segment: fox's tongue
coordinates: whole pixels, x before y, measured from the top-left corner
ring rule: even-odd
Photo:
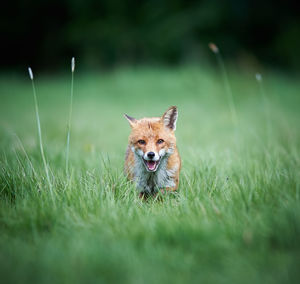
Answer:
[[[147,161],[147,166],[149,170],[154,170],[156,165],[156,162],[154,161]]]

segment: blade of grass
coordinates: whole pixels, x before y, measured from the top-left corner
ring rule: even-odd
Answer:
[[[72,74],[71,83],[70,104],[69,113],[69,118],[67,128],[67,136],[66,155],[66,173],[68,177],[69,175],[69,155],[70,139],[71,121],[72,117],[73,101],[73,92],[74,78],[75,62],[75,58],[73,57],[71,61],[71,70]]]
[[[264,110],[266,123],[266,127],[268,143],[269,143],[271,133],[271,127],[270,114],[270,110],[269,105],[265,91],[263,82],[263,78],[261,74],[260,73],[256,73],[255,77],[257,82],[258,82],[260,94],[262,98],[264,106]]]
[[[53,198],[52,185],[49,174],[48,166],[46,160],[44,153],[41,128],[40,122],[38,105],[35,87],[33,73],[31,68],[29,66],[28,70],[29,74],[32,84],[33,93],[35,109],[37,124],[39,140],[40,150],[44,166],[46,174],[47,179],[49,186],[52,198]]]
[[[216,56],[219,67],[221,71],[224,84],[228,99],[228,103],[231,114],[232,120],[236,127],[238,124],[238,120],[236,108],[233,97],[232,91],[228,78],[227,70],[226,70],[224,62],[221,54],[218,47],[213,43],[211,43],[210,42],[209,47]]]
[[[31,161],[29,157],[21,140],[17,134],[15,133],[12,134],[16,137],[16,138],[18,142],[20,147],[21,147],[21,149],[23,152],[29,164],[35,178],[36,178],[37,180],[38,176]]]

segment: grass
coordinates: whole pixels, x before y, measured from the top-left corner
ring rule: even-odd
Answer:
[[[0,273],[3,283],[93,283],[97,282],[150,283],[292,283],[299,282],[300,246],[300,205],[299,201],[300,179],[300,146],[299,81],[274,73],[264,76],[264,91],[268,99],[268,123],[266,123],[266,106],[253,73],[230,71],[230,78],[239,124],[233,124],[227,98],[218,72],[186,66],[177,69],[157,68],[126,68],[107,73],[76,74],[74,85],[76,96],[73,107],[69,165],[69,177],[65,171],[66,123],[68,119],[69,97],[69,76],[49,77],[35,77],[44,142],[44,148],[53,184],[53,204],[39,150],[30,82],[26,76],[0,76],[0,195]],[[179,192],[174,195],[165,196],[163,202],[141,202],[133,185],[127,182],[122,173],[124,154],[130,129],[123,116],[125,112],[135,117],[160,115],[171,105],[178,105],[177,141],[183,162]]]
[[[36,93],[35,87],[33,74],[31,68],[29,67],[28,69],[29,75],[32,85],[32,89],[33,93],[35,110],[37,126],[38,133],[39,139],[40,149],[41,155],[43,162],[45,170],[46,175],[51,193],[52,195],[52,185],[50,179],[47,162],[46,161],[43,148],[42,136],[40,120],[38,107],[38,103]]]
[[[71,79],[71,86],[70,101],[69,116],[67,128],[67,134],[66,159],[66,171],[67,177],[69,174],[69,157],[70,139],[71,125],[72,117],[73,101],[73,97],[74,79],[75,63],[75,59],[76,58],[72,57],[71,62],[71,74],[72,72]]]
[[[218,65],[221,72],[224,83],[224,87],[227,94],[228,100],[228,104],[231,112],[232,118],[233,123],[237,124],[238,122],[237,114],[236,113],[236,109],[231,88],[228,77],[228,74],[225,66],[224,61],[219,49],[214,43],[210,43],[209,46],[209,47],[215,55],[217,60]]]

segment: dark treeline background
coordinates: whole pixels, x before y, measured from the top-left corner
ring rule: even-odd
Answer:
[[[128,1],[120,0],[18,0],[16,1],[7,1],[1,4],[1,70],[18,69],[30,64],[41,69],[54,70],[64,67],[71,56],[76,56],[84,66],[91,68],[96,67],[107,67],[123,64],[177,64],[189,62],[205,62],[211,56],[207,46],[208,42],[214,42],[220,47],[225,58],[250,65],[261,63],[290,70],[296,70],[300,62],[300,19],[296,1],[244,0],[208,0],[198,1],[176,0],[134,0]]]

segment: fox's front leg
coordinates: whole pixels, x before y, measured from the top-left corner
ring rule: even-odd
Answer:
[[[161,194],[166,194],[168,192],[175,192],[177,189],[177,187],[165,187],[167,188],[160,189]]]
[[[139,193],[139,198],[143,200],[147,200],[150,196],[150,193],[149,193],[145,191]]]
[[[170,187],[166,187],[160,190],[162,194],[166,193],[167,192],[175,192],[178,188],[179,182],[179,178],[177,177],[174,179],[175,183],[174,181],[175,186]]]

